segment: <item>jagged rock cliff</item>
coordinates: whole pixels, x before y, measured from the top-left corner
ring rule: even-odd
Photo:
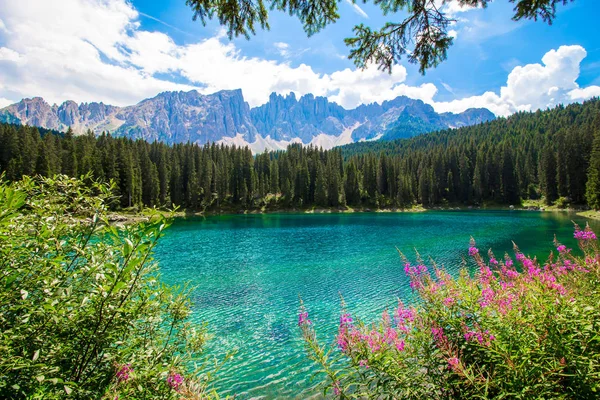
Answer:
[[[201,144],[212,142],[221,142],[249,145],[256,151],[283,147],[290,142],[310,143],[327,148],[356,141],[409,137],[434,130],[476,124],[494,119],[494,115],[487,109],[470,109],[461,114],[444,113],[438,115],[430,105],[402,96],[390,101],[360,106],[351,110],[347,110],[323,97],[316,97],[310,94],[297,98],[293,93],[285,96],[272,93],[267,104],[251,109],[244,99],[240,89],[203,95],[194,90],[187,92],[165,92],[132,106],[118,107],[95,102],[78,104],[72,101],[67,101],[60,105],[50,105],[40,97],[23,100],[0,110],[0,121],[24,124],[65,131],[70,126],[76,133],[109,131],[113,134],[152,141],[156,140],[171,143],[191,142]]]

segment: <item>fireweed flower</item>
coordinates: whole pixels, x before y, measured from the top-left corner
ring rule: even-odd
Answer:
[[[411,264],[410,263],[406,263],[404,269],[406,275],[411,277],[417,275],[418,275],[418,268],[416,267],[411,266]]]
[[[335,381],[333,387],[334,394],[335,396],[339,396],[341,394],[340,383],[339,381]]]
[[[448,359],[448,362],[449,366],[452,370],[456,370],[459,364],[459,359],[456,357],[452,357]]]
[[[408,332],[409,330],[407,324],[413,322],[415,317],[414,312],[410,309],[405,309],[400,302],[394,314],[394,319],[396,324],[398,328],[404,332]]]
[[[596,240],[597,238],[596,234],[591,230],[588,225],[585,230],[581,230],[577,227],[574,233],[574,238],[585,241],[590,240]]]
[[[400,352],[404,351],[405,347],[405,341],[403,340],[396,340],[395,345],[397,350]]]
[[[182,375],[178,373],[172,372],[167,378],[167,383],[173,390],[178,391],[183,383],[184,379]]]
[[[479,279],[481,284],[486,285],[488,285],[493,279],[494,278],[493,273],[490,269],[490,268],[486,266],[482,266],[480,269]]]
[[[383,339],[381,335],[378,331],[374,330],[372,330],[367,339],[367,342],[369,347],[372,352],[377,352],[382,349],[381,348],[382,340]]]
[[[351,325],[353,321],[353,320],[350,314],[346,313],[345,313],[340,316],[340,326],[345,326],[347,327]]]
[[[385,332],[384,335],[384,341],[391,345],[395,343],[398,337],[398,335],[397,331],[390,327],[388,327]]]
[[[472,246],[469,249],[469,255],[473,257],[474,256],[479,253],[479,251],[476,247]]]
[[[508,278],[512,279],[516,279],[519,275],[519,273],[515,270],[511,268],[512,266],[512,261],[509,267],[508,262],[501,268],[501,269],[502,274]]]
[[[313,323],[308,318],[308,312],[304,311],[305,312],[300,312],[298,322],[298,326],[309,325]]]
[[[481,307],[485,307],[489,305],[493,300],[495,294],[492,288],[486,288],[482,290],[481,297],[479,302],[480,302]]]
[[[455,303],[455,299],[451,297],[448,297],[444,299],[443,303],[446,307],[450,307]]]
[[[349,344],[348,334],[348,330],[352,325],[353,320],[349,313],[343,313],[340,317],[339,334],[338,332],[337,341],[338,346],[344,353],[348,348]]]
[[[475,331],[468,330],[464,335],[466,341],[475,341],[482,345],[487,347],[491,346],[491,342],[496,339],[494,335],[490,334],[488,330],[482,332],[477,330]]]
[[[557,251],[561,253],[563,253],[567,252],[567,249],[565,245],[560,245],[557,247]]]
[[[530,259],[525,257],[522,261],[525,268],[527,268],[527,271],[530,277],[539,276],[541,272],[541,269],[536,266],[534,262]]]
[[[411,280],[410,284],[410,288],[413,290],[418,290],[422,288],[423,288],[423,283],[419,281],[413,280]]]
[[[134,371],[131,367],[131,364],[125,364],[120,366],[116,374],[116,375],[118,382],[127,382],[130,378],[130,372]]]
[[[445,334],[444,336],[443,328],[439,327],[432,327],[431,330],[433,336],[436,341],[436,342],[440,343],[445,341],[446,339]]]

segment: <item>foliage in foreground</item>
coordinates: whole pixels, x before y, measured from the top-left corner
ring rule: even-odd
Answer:
[[[96,183],[84,184],[80,181],[60,176],[53,178],[27,178],[12,184],[0,183],[0,398],[82,398],[132,399],[143,398],[206,398],[214,396],[207,388],[207,375],[201,375],[199,369],[190,372],[190,365],[196,361],[205,339],[205,332],[188,323],[190,308],[188,289],[166,286],[160,282],[151,254],[167,223],[160,216],[154,222],[137,224],[120,229],[109,225],[105,219],[106,204],[112,201],[110,186]]]
[[[417,266],[405,261],[405,270],[422,301],[415,307],[405,307],[401,302],[391,316],[386,310],[380,321],[370,325],[354,320],[348,312],[342,311],[336,345],[330,348],[319,344],[306,309],[302,305],[299,321],[311,358],[320,365],[328,380],[328,388],[339,398],[402,398],[406,399],[507,398],[537,398],[582,399],[597,398],[600,394],[600,255],[597,236],[587,227],[583,230],[576,226],[575,235],[584,256],[574,256],[575,252],[556,241],[557,254],[553,253],[543,265],[525,255],[515,246],[516,261],[507,255],[498,260],[490,250],[484,259],[473,240],[468,251],[478,271],[473,277],[464,269],[456,279],[434,264],[431,272],[419,258]]]

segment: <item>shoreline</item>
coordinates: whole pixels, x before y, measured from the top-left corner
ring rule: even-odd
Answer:
[[[198,217],[244,215],[252,214],[256,215],[263,214],[342,214],[365,213],[406,213],[434,211],[519,211],[542,212],[570,212],[587,219],[600,220],[600,211],[586,210],[571,208],[539,207],[535,206],[522,206],[518,207],[510,206],[439,206],[426,208],[421,206],[417,206],[405,209],[393,207],[391,208],[354,208],[350,207],[344,208],[313,208],[309,209],[295,208],[269,209],[265,208],[259,209],[240,209],[236,211],[233,209],[222,210],[190,211],[185,210],[172,212],[157,210],[145,210],[141,212],[121,211],[108,213],[108,218],[109,222],[119,224],[129,224],[150,221],[153,215],[159,214],[165,216],[171,216],[175,218],[191,218]]]
[[[585,211],[577,212],[577,215],[586,218],[595,220],[600,221],[600,211],[588,210],[589,211]]]

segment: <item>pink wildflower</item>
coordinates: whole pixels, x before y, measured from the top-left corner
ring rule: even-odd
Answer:
[[[376,352],[380,350],[381,348],[382,339],[381,335],[378,331],[374,330],[373,329],[367,339],[367,342],[372,352]]]
[[[452,357],[448,359],[448,362],[449,366],[452,370],[456,370],[458,366],[460,361],[459,360],[457,357]]]
[[[350,314],[346,313],[345,313],[340,316],[340,326],[349,326],[352,324],[353,320]]]
[[[480,268],[480,273],[479,278],[481,283],[485,285],[489,284],[493,279],[493,273],[490,269],[490,268],[484,265]]]
[[[561,253],[565,253],[567,250],[566,246],[564,245],[560,245],[557,247],[557,251]]]
[[[404,351],[405,347],[405,343],[404,340],[397,340],[395,343],[396,349],[400,352]]]
[[[131,367],[131,364],[123,364],[118,370],[116,374],[116,375],[118,382],[127,382],[130,378],[130,372],[134,371]]]
[[[455,303],[455,299],[451,297],[449,297],[444,299],[443,303],[446,307],[450,307]]]
[[[465,339],[470,342],[473,338],[481,345],[486,346],[490,346],[492,341],[496,339],[494,335],[490,334],[488,330],[487,330],[483,332],[479,331],[467,331],[465,334]]]
[[[394,344],[397,339],[398,335],[397,331],[390,327],[388,327],[384,335],[384,340],[389,344]]]
[[[338,381],[336,381],[333,386],[334,395],[337,396],[339,396],[341,394],[341,390],[339,386],[340,384],[340,382]]]
[[[167,383],[173,390],[178,391],[183,383],[184,379],[182,375],[178,373],[173,372],[172,371],[167,378]]]
[[[446,339],[445,334],[444,336],[443,328],[439,327],[432,327],[431,330],[432,334],[434,338],[437,342],[444,342]]]
[[[413,322],[415,317],[414,312],[410,309],[405,309],[400,303],[396,311],[395,310],[394,318],[398,328],[405,332],[408,332],[408,328],[405,324]]]
[[[308,318],[308,312],[304,311],[299,314],[298,324],[299,326],[308,325],[309,325],[313,323]]]
[[[574,234],[574,237],[579,240],[596,240],[597,238],[596,234],[591,230],[588,225],[584,231],[577,229],[576,230]]]
[[[493,300],[495,294],[492,288],[486,288],[482,290],[482,292],[480,302],[481,307],[485,307],[489,305]]]
[[[474,256],[479,253],[479,251],[476,247],[472,246],[469,249],[469,255],[473,257]]]

